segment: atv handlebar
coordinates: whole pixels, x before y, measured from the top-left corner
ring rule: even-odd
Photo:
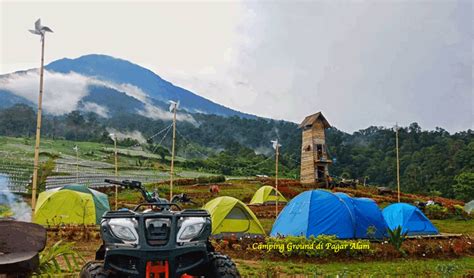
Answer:
[[[133,211],[137,211],[140,207],[147,206],[153,207],[152,206],[156,207],[165,208],[169,208],[172,206],[174,206],[178,208],[178,210],[182,210],[182,209],[178,204],[174,203],[140,203],[134,207]]]
[[[196,204],[184,193],[179,194],[174,196],[169,202],[165,199],[161,199],[153,194],[148,194],[144,187],[140,181],[134,181],[126,180],[120,181],[109,179],[105,179],[104,182],[111,184],[118,185],[126,188],[139,190],[144,199],[145,199],[146,203],[138,205],[135,210],[139,208],[140,206],[145,204],[152,205],[156,205],[165,207],[169,207],[172,205],[177,206],[181,211],[181,209],[176,203],[178,202],[183,203],[187,203]]]
[[[186,203],[190,203],[196,205],[197,205],[196,203],[192,201],[190,197],[187,196],[187,194],[183,193],[177,195],[176,196],[175,194],[171,200],[171,203],[175,203],[179,202],[184,204]]]
[[[119,185],[124,187],[134,189],[138,189],[142,187],[142,183],[138,181],[134,181],[126,180],[120,181],[109,179],[105,179],[104,182],[111,184]]]
[[[120,181],[108,179],[105,179],[104,182],[121,186],[131,189],[135,189],[139,190],[145,200],[149,203],[157,203],[157,199],[149,196],[146,191],[142,185],[142,183],[138,181],[134,181],[126,180]]]

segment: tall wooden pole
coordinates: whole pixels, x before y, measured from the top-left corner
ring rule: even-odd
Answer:
[[[74,149],[76,153],[76,182],[78,185],[79,181],[79,164],[78,159],[79,161],[78,153],[78,149],[77,144]]]
[[[118,160],[117,143],[117,139],[114,134],[113,142],[114,140],[114,155],[115,173],[115,179],[119,178],[118,177]],[[115,185],[115,210],[119,209],[118,208],[118,185]]]
[[[174,168],[175,150],[176,130],[176,120],[177,106],[178,105],[174,104],[173,125],[173,129],[172,148],[172,153],[170,171],[170,195],[169,199],[171,202],[173,195],[173,182]]]
[[[400,172],[399,155],[398,137],[398,125],[395,126],[396,132],[396,151],[397,169],[397,184],[398,198],[398,202],[400,202]]]
[[[40,137],[41,132],[42,116],[42,108],[43,86],[44,64],[44,54],[45,38],[44,33],[41,37],[41,54],[40,77],[40,83],[38,103],[37,120],[36,137],[34,153],[34,166],[33,170],[32,191],[32,214],[34,218],[35,207],[36,205],[37,186],[38,182],[39,157]]]
[[[278,169],[279,151],[279,144],[277,139],[276,144],[276,149],[275,147],[276,153],[275,171],[275,188],[276,188],[275,192],[276,200],[275,213],[275,217],[279,216],[278,215],[278,196],[279,198],[278,191]]]

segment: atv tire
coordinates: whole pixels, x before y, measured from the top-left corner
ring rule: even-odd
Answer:
[[[99,261],[91,261],[85,264],[80,273],[80,278],[105,278],[112,277],[111,272],[104,269],[103,262]]]
[[[209,255],[209,262],[207,275],[204,276],[207,278],[239,278],[241,277],[234,262],[227,256],[216,252],[210,252]]]

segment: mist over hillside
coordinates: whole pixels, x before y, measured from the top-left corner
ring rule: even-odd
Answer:
[[[52,62],[45,66],[45,79],[44,108],[47,114],[60,115],[76,110],[87,112],[95,112],[104,118],[122,112],[138,114],[155,119],[170,119],[171,115],[168,111],[168,104],[170,100],[179,101],[182,111],[189,114],[196,113],[212,114],[224,116],[238,116],[244,118],[256,118],[256,116],[240,112],[213,102],[183,88],[176,86],[149,70],[128,61],[104,55],[91,54],[74,59],[65,58]],[[16,103],[32,104],[37,102],[38,79],[38,69],[30,69],[0,76],[0,107],[6,108]],[[192,121],[192,116],[182,116],[179,120]]]
[[[204,114],[192,114],[193,122],[183,121],[177,123],[177,154],[185,160],[178,164],[184,168],[226,175],[245,176],[263,174],[270,176],[274,174],[274,152],[269,141],[278,138],[281,144],[280,169],[280,176],[298,179],[301,141],[301,131],[294,123],[257,118],[249,119],[236,116],[228,117]],[[472,130],[451,134],[440,128],[431,131],[423,130],[416,122],[399,130],[401,181],[404,192],[421,193],[432,195],[439,195],[467,200],[474,198],[473,186],[474,160],[474,134]],[[110,132],[120,134],[119,145],[123,147],[139,146],[141,149],[161,155],[169,154],[171,149],[171,135],[165,133],[155,134],[170,127],[171,121],[164,119],[155,119],[144,116],[124,112],[105,118],[92,112],[74,111],[64,115],[45,115],[43,123],[42,136],[46,138],[99,142],[111,145]],[[368,184],[395,187],[396,183],[395,136],[393,129],[381,127],[371,127],[349,134],[330,127],[327,131],[327,141],[329,154],[333,162],[329,169],[331,176],[338,178],[365,179]],[[0,135],[34,137],[36,112],[28,105],[20,104],[0,111]]]

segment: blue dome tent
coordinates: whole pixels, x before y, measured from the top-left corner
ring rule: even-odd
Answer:
[[[314,190],[301,193],[290,201],[281,212],[273,226],[270,236],[304,236],[308,237],[312,235],[317,236],[321,234],[334,235],[341,239],[356,238],[368,238],[367,230],[371,226],[375,227],[375,234],[370,236],[377,238],[381,238],[385,235],[386,226],[380,210],[374,201],[366,198],[352,198],[345,194],[341,193],[335,194],[331,192],[323,190]]]
[[[412,205],[404,203],[396,203],[386,207],[383,211],[383,216],[389,228],[393,230],[401,225],[403,233],[407,232],[407,235],[431,235],[439,233],[435,226],[431,222],[418,208]]]
[[[383,217],[382,212],[375,201],[371,199],[367,198],[353,198],[344,193],[334,193],[345,201],[354,212],[355,220],[355,238],[367,238],[371,237],[376,238],[383,238],[386,234],[387,226]],[[369,227],[374,228],[373,234],[369,236],[368,231]]]

